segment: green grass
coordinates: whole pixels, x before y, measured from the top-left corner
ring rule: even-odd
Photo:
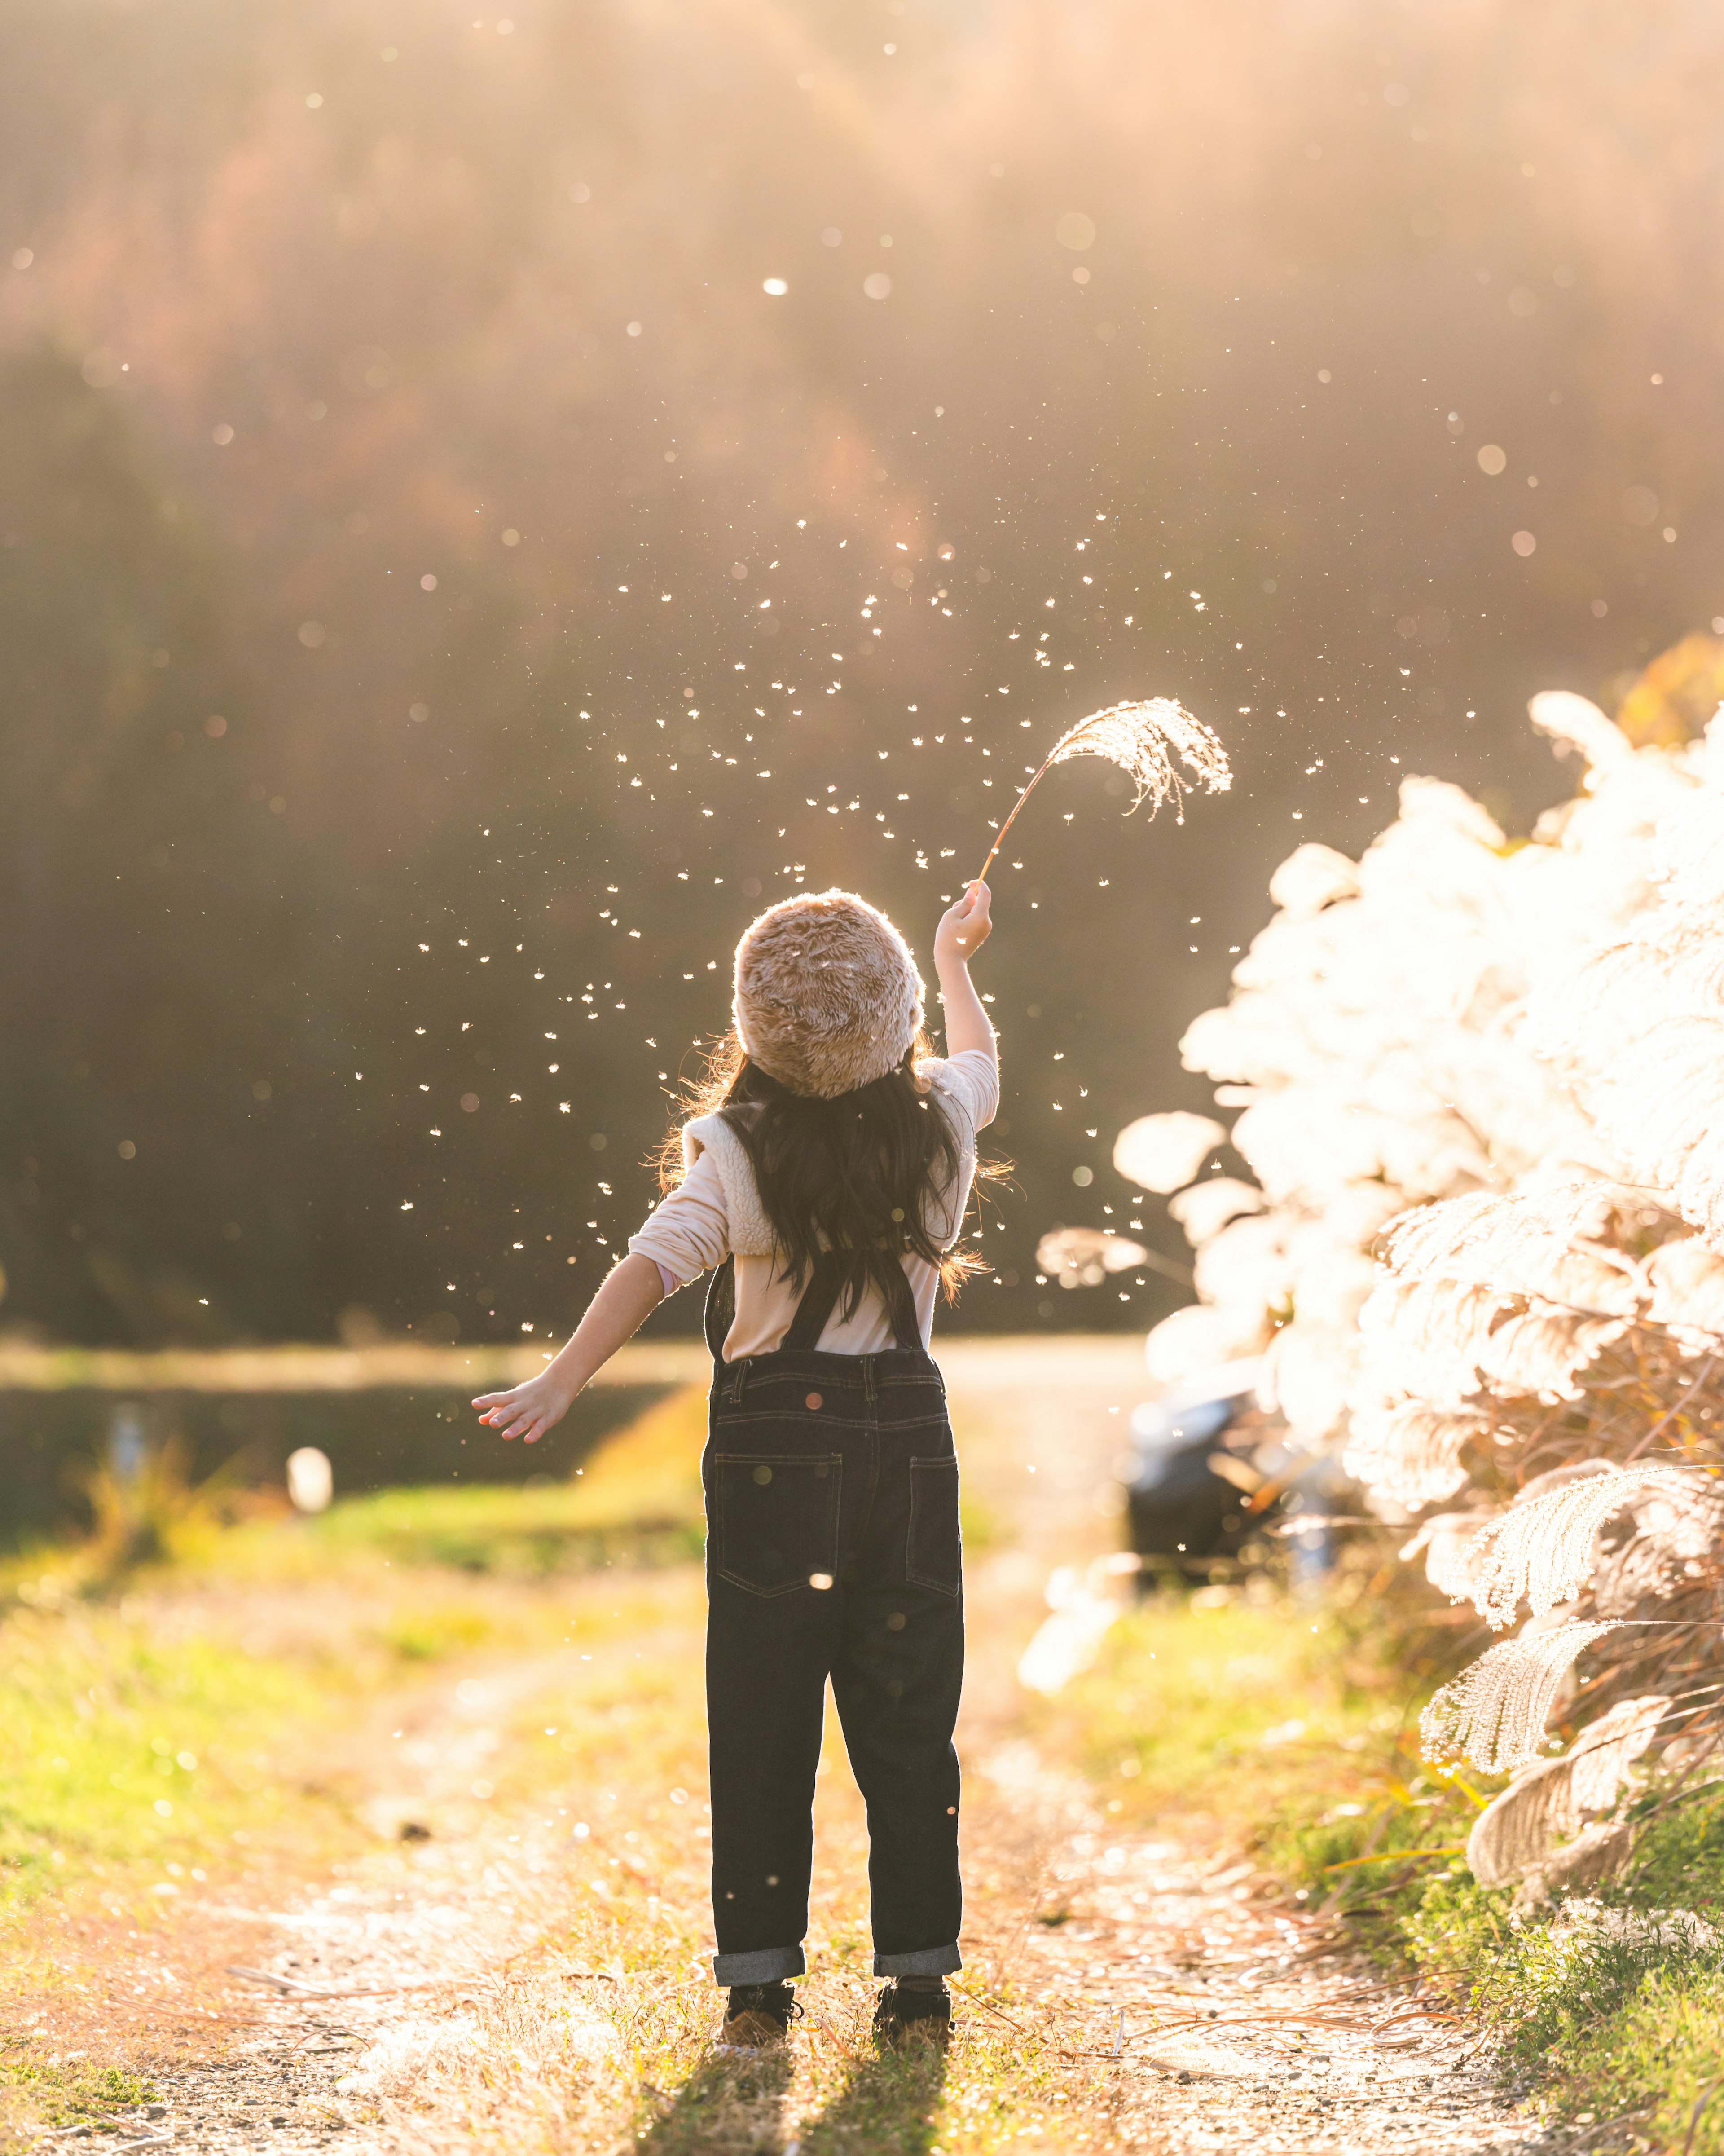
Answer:
[[[1646,1820],[1628,1872],[1619,1881],[1571,1900],[1551,1922],[1516,1914],[1511,1889],[1482,1889],[1458,1863],[1429,1885],[1400,1920],[1416,1964],[1503,2035],[1510,2052],[1529,2069],[1544,2109],[1562,2119],[1629,2123],[1655,2148],[1685,2145],[1692,2124],[1692,2156],[1715,2156],[1724,2148],[1724,2105],[1695,2107],[1724,2076],[1724,1938],[1711,1930],[1724,1912],[1724,1794],[1701,1792],[1665,1810],[1654,1791],[1637,1804]],[[1696,1912],[1700,1925],[1670,1922],[1671,1912]]]
[[[706,1433],[706,1395],[696,1388],[678,1393],[651,1409],[567,1481],[521,1486],[478,1486],[397,1489],[343,1501],[311,1525],[305,1551],[321,1569],[333,1557],[362,1550],[387,1556],[393,1562],[523,1577],[601,1566],[685,1561],[700,1555],[705,1532],[699,1462]]]
[[[1706,1784],[1665,1807],[1654,1798],[1637,1807],[1646,1817],[1629,1876],[1618,1887],[1607,1892],[1607,1899],[1640,1909],[1681,1907],[1697,1911],[1716,1921],[1724,1918],[1724,1797],[1714,1784]]]
[[[567,1627],[557,1610],[505,1590],[512,1580],[613,1563],[692,1559],[700,1553],[702,1396],[685,1392],[659,1404],[598,1454],[584,1474],[562,1485],[397,1491],[343,1502],[316,1522],[280,1517],[226,1524],[173,1493],[163,1505],[162,1563],[130,1568],[120,1581],[80,1568],[80,1549],[42,1554],[13,1568],[11,1612],[0,1614],[0,1918],[17,1919],[46,1892],[94,1884],[114,1906],[187,1888],[233,1862],[236,1851],[281,1828],[303,1836],[321,1813],[325,1833],[342,1826],[343,1804],[316,1765],[320,1743],[362,1699],[439,1662],[491,1650],[537,1650],[562,1642]],[[298,1616],[298,1595],[316,1586],[314,1622]]]
[[[962,1546],[967,1559],[996,1548],[1009,1539],[1005,1523],[994,1507],[965,1487],[960,1492],[960,1526]]]
[[[1589,2110],[1598,2118],[1631,2118],[1653,2148],[1692,2152],[1691,2156],[1715,2156],[1724,2143],[1724,1971],[1691,1966],[1647,1969],[1605,2016],[1568,2038],[1556,2063],[1552,2109],[1567,2119]]]
[[[1147,1597],[1111,1628],[1095,1664],[1037,1715],[1043,1739],[1109,1789],[1111,1811],[1149,1820],[1172,1809],[1198,1811],[1261,1851],[1309,1890],[1323,1886],[1326,1867],[1399,1846],[1417,1847],[1454,1837],[1454,1793],[1419,1766],[1409,1750],[1408,1688],[1397,1670],[1380,1669],[1362,1652],[1346,1609],[1295,1604],[1262,1583],[1251,1589],[1208,1588],[1191,1597],[1165,1592]]]
[[[121,2067],[96,2066],[85,2060],[49,2062],[29,2059],[24,2040],[0,2039],[0,2156],[18,2156],[38,2145],[43,2131],[100,2123],[115,2112],[155,2102],[158,2092],[152,2080]]]
[[[214,1851],[269,1825],[294,1796],[271,1771],[269,1748],[288,1718],[315,1728],[326,1723],[339,1697],[329,1670],[247,1653],[240,1646],[194,1632],[168,1638],[131,1612],[77,1609],[64,1614],[19,1610],[0,1630],[0,1914],[15,1917],[48,1890],[136,1866],[197,1877]]]
[[[1045,1712],[1044,1723],[1099,1780],[1111,1782],[1121,1811],[1145,1818],[1215,1790],[1218,1778],[1249,1760],[1280,1782],[1296,1779],[1299,1767],[1314,1753],[1331,1747],[1351,1727],[1323,1651],[1321,1625],[1292,1621],[1279,1602],[1255,1605],[1241,1599],[1219,1606],[1169,1594],[1148,1599],[1115,1625],[1094,1667],[1075,1680]]]
[[[387,1555],[394,1563],[525,1578],[606,1565],[682,1562],[700,1556],[704,1530],[698,1512],[698,1482],[694,1517],[670,1508],[605,1520],[579,1483],[546,1486],[476,1486],[392,1490],[343,1502],[314,1526],[307,1543],[318,1563],[357,1551]]]
[[[1724,1943],[1685,1933],[1633,1908],[1639,1886],[1634,1873],[1621,1887],[1547,1922],[1516,1916],[1511,1889],[1484,1890],[1460,1866],[1428,1886],[1402,1924],[1418,1966],[1501,2035],[1547,2115],[1571,2121],[1632,2123],[1655,2148],[1685,2142],[1695,2103],[1724,2071]],[[1693,2156],[1711,2156],[1724,2147],[1724,2114],[1706,2106],[1695,2127]]]
[[[90,1478],[97,1502],[98,1532],[82,1543],[31,1548],[0,1559],[0,1613],[12,1599],[42,1608],[112,1594],[136,1582],[171,1578],[177,1587],[223,1580],[303,1586],[384,1563],[526,1579],[607,1566],[680,1563],[700,1554],[704,1529],[700,1460],[706,1429],[705,1393],[692,1387],[672,1394],[604,1441],[584,1466],[566,1479],[537,1478],[521,1485],[454,1484],[395,1488],[340,1500],[323,1516],[305,1520],[286,1511],[284,1500],[213,1485],[190,1489],[174,1448],[157,1455],[140,1481],[122,1489],[105,1473]]]

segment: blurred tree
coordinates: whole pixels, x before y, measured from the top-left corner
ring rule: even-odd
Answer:
[[[0,369],[0,638],[8,686],[0,721],[8,784],[0,796],[0,878],[7,930],[0,947],[0,1019],[9,1045],[0,1077],[5,1159],[0,1219],[13,1317],[82,1337],[183,1337],[215,1331],[192,1285],[196,1220],[236,1168],[239,1133],[212,1122],[213,1066],[247,1059],[248,1004],[234,989],[233,932],[264,896],[221,812],[230,781],[217,761],[240,685],[224,653],[223,586],[209,540],[141,448],[130,413],[91,384],[105,369],[40,348],[11,357]]]
[[[1362,844],[1406,770],[1457,778],[1526,816],[1560,786],[1518,720],[1532,690],[1598,685],[1712,616],[1724,499],[1693,447],[1717,429],[1714,122],[1724,64],[1705,13],[1670,0],[1573,28],[1562,5],[1414,11],[1378,0],[1270,15],[1240,1],[1008,0],[892,12],[612,1],[471,18],[361,0],[0,1],[0,350],[10,371],[0,428],[0,677],[8,684],[0,1235],[12,1321],[87,1337],[327,1333],[344,1312],[464,1337],[561,1324],[648,1200],[642,1158],[692,1042],[724,1022],[728,947],[752,911],[797,882],[859,884],[919,935],[1060,726],[1122,695],[1178,694],[1228,735],[1240,783],[1181,829],[1118,821],[1102,773],[1065,773],[1014,833],[988,968],[1010,1065],[1005,1145],[1022,1165],[992,1287],[970,1291],[965,1323],[1142,1324],[1172,1296],[1151,1277],[1066,1296],[1035,1282],[1034,1241],[1054,1224],[1128,1226],[1174,1256],[1180,1241],[1108,1168],[1110,1138],[1145,1093],[1201,1100],[1172,1070],[1186,1017],[1220,997],[1273,864],[1301,836]]]

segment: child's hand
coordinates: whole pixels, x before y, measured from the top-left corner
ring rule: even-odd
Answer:
[[[499,1430],[505,1439],[521,1437],[530,1445],[546,1435],[567,1413],[574,1396],[546,1372],[507,1390],[476,1398],[471,1404],[480,1412],[480,1422]]]
[[[986,884],[974,880],[967,886],[963,896],[944,914],[936,930],[934,947],[936,967],[967,963],[991,933],[990,908],[991,895]]]

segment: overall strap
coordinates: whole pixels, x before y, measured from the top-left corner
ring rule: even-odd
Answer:
[[[785,1350],[815,1350],[843,1291],[845,1271],[843,1254],[829,1250],[817,1255],[791,1326],[781,1344]],[[895,1346],[901,1349],[919,1350],[922,1346],[912,1293],[900,1265],[890,1267],[890,1287],[886,1303]]]
[[[712,1274],[704,1307],[704,1328],[707,1344],[716,1363],[722,1360],[723,1346],[734,1322],[736,1307],[734,1257],[727,1256]]]
[[[829,1250],[817,1255],[791,1324],[780,1346],[785,1350],[814,1350],[833,1312],[844,1282],[841,1254]]]

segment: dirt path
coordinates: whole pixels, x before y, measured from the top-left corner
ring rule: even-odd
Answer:
[[[1215,1866],[1169,1840],[1116,1835],[1020,1742],[984,1758],[975,1777],[977,1936],[965,1984],[972,2033],[1021,2035],[1060,2092],[1070,2133],[1026,2145],[1193,2151],[1251,2147],[1315,2156],[1331,2150],[1506,2151],[1540,2143],[1466,2033],[1426,2020],[1367,1970],[1330,1950],[1319,1927],[1264,1897],[1250,1866]],[[462,2108],[449,2098],[497,2075],[533,2083],[542,2071],[546,1942],[567,1925],[567,1835],[492,1822],[482,1831],[368,1863],[347,1879],[280,1912],[260,1911],[254,1962],[283,1989],[235,1979],[269,2002],[228,2061],[156,2076],[163,2105],[108,2146],[389,2151],[463,2145]],[[631,1982],[613,1971],[571,1980],[567,1956],[552,1948],[549,1978],[569,1994],[556,2071],[608,2077],[629,2046]],[[623,2141],[603,2117],[537,2101],[528,2089],[512,2135],[490,2091],[486,2139],[501,2126],[505,2145],[613,2149]],[[772,2090],[746,2147],[821,2147],[821,2113],[795,2084]],[[810,1983],[812,2042],[860,2047],[869,1985]],[[521,2027],[511,2026],[511,1964],[532,1963]],[[693,2015],[711,2015],[711,1988],[692,1969],[684,1975]],[[470,1745],[470,1732],[454,1731],[441,1766]],[[513,2041],[525,2033],[538,2039],[531,2056]],[[664,2146],[703,2146],[671,2133]]]
[[[1425,2151],[1465,2156],[1546,2146],[1463,2030],[1424,2017],[1247,1866],[1167,1837],[1115,1830],[1090,1792],[1043,1764],[1024,1737],[1014,1671],[1050,1561],[1107,1539],[1095,1501],[1120,1424],[1106,1412],[1135,1396],[1135,1358],[1103,1358],[1074,1398],[1069,1359],[1046,1371],[967,1354],[952,1358],[954,1401],[991,1433],[976,1476],[1009,1530],[971,1572],[972,1666],[963,1732],[968,1895],[962,2032],[945,2064],[875,2062],[869,2042],[862,1824],[840,1753],[826,1761],[807,2015],[789,2058],[757,2071],[713,2065],[704,2055],[717,1996],[706,1973],[696,1584],[676,1573],[641,1585],[649,1619],[598,1646],[463,1674],[400,1705],[398,1722],[355,1734],[347,1765],[379,1836],[371,1854],[264,1905],[211,1900],[206,1984],[218,1979],[243,2025],[220,2059],[156,2070],[159,2102],[121,2120],[104,2146],[212,2153],[269,2148],[383,2156],[462,2149],[761,2156],[979,2156],[998,2149]],[[578,1756],[564,1782],[543,1764],[558,1733],[599,1718],[611,1751]],[[571,1607],[618,1593],[608,1581],[569,1589]]]
[[[1251,1864],[1203,1859],[1173,1840],[1113,1835],[1092,1817],[1073,1823],[1043,1884],[1046,1902],[1024,1938],[1024,1976],[1044,2000],[1069,2002],[1061,2015],[1074,2043],[1112,2073],[1111,2147],[1202,2151],[1244,2147],[1312,2155],[1333,2150],[1501,2151],[1542,2145],[1537,2126],[1517,2112],[1500,2073],[1464,2028],[1433,2019],[1330,1938],[1321,1922],[1290,1911]],[[993,1772],[1057,1804],[1059,1788],[1039,1779],[1030,1758],[1007,1753],[991,1763]]]

